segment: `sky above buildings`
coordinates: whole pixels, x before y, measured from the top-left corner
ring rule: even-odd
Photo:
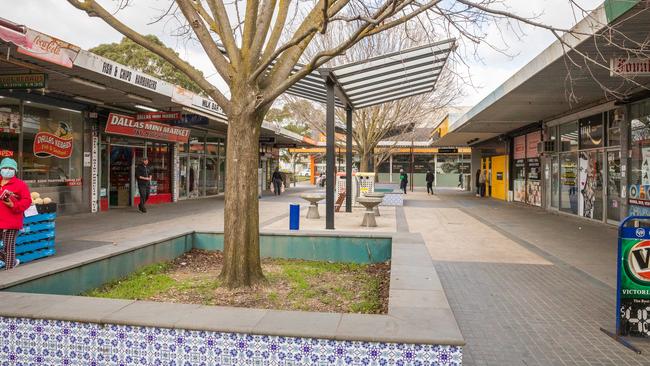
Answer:
[[[487,42],[476,46],[470,42],[463,42],[456,57],[458,71],[464,78],[462,84],[465,96],[456,101],[457,105],[475,105],[555,40],[554,36],[547,30],[525,25],[510,27],[504,23],[491,25],[484,29]],[[101,43],[119,42],[122,36],[97,18],[91,18],[62,0],[0,0],[1,17],[19,23],[77,45],[87,50]],[[119,12],[117,17],[143,34],[156,34],[169,46],[173,48],[185,59],[209,76],[209,80],[217,85],[221,84],[209,60],[197,44],[172,35],[177,28],[177,23],[170,21],[157,22],[151,25],[152,20],[169,6],[170,0],[131,0],[133,5]],[[536,21],[562,28],[569,28],[584,17],[584,13],[569,0],[504,0],[501,8],[525,17],[535,17]],[[593,9],[601,4],[603,0],[573,0],[577,5],[586,10]],[[110,9],[115,9],[116,1],[105,0],[100,2]]]

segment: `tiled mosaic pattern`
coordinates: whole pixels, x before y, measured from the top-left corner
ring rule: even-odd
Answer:
[[[382,203],[383,205],[388,206],[403,206],[404,204],[404,195],[401,193],[386,193],[384,197]]]
[[[462,347],[339,341],[317,339],[255,335],[111,325],[48,320],[0,317],[0,365],[183,365],[246,365],[273,366],[324,365],[461,365]]]

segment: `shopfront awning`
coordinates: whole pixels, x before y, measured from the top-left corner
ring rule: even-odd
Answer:
[[[634,83],[650,86],[650,77],[644,76],[635,77],[634,82],[626,81],[622,76],[610,76],[609,68],[599,67],[586,60],[585,55],[608,66],[613,58],[629,56],[621,48],[612,44],[626,45],[632,42],[647,42],[647,38],[650,33],[650,11],[643,3],[639,3],[626,13],[614,20],[609,18],[604,5],[595,10],[574,27],[575,34],[565,35],[564,40],[575,47],[575,51],[569,51],[556,41],[450,126],[447,134],[434,141],[434,146],[467,146],[499,136],[533,123],[544,121],[550,121],[617,98],[603,90],[608,89],[622,96],[629,95],[643,89]],[[611,33],[611,37],[604,36],[605,32]]]

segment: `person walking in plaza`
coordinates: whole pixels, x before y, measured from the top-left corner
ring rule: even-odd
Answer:
[[[0,238],[5,243],[0,254],[0,259],[5,263],[5,270],[11,269],[18,265],[20,261],[16,258],[15,247],[15,243],[18,232],[23,226],[23,217],[24,212],[32,203],[30,192],[26,184],[15,176],[18,170],[16,160],[9,158],[4,158],[0,164],[0,201]]]
[[[457,188],[461,188],[462,190],[463,186],[463,174],[461,174],[463,173],[459,174],[459,183],[457,187]]]
[[[485,197],[486,189],[486,172],[487,171],[483,170],[481,171],[480,172],[479,178],[480,192],[480,197]]]
[[[283,180],[282,174],[279,172],[279,168],[276,167],[275,170],[272,175],[272,182],[274,190],[274,194],[279,196],[281,193],[282,188]]]
[[[427,190],[427,194],[434,194],[433,187],[432,189],[435,178],[434,175],[430,170],[427,170],[426,177]]]
[[[138,185],[138,189],[140,197],[140,202],[138,206],[139,210],[143,213],[147,213],[146,206],[145,206],[150,194],[150,185],[152,178],[149,167],[148,168],[149,161],[146,156],[136,168],[135,174]]]
[[[408,183],[408,176],[404,171],[403,169],[400,169],[400,189],[403,190],[404,194],[408,193],[406,192]]]
[[[479,169],[477,169],[475,176],[475,177],[476,197],[480,197],[481,192],[480,189],[481,185],[480,184],[480,180],[481,170]]]

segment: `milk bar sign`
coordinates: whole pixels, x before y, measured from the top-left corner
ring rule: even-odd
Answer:
[[[105,130],[106,133],[136,137],[146,139],[161,140],[165,141],[187,143],[189,140],[190,130],[186,128],[171,126],[164,124],[151,121],[138,121],[135,117],[112,113],[108,117]]]
[[[610,76],[650,76],[650,58],[615,58],[610,60]]]
[[[35,73],[31,74],[14,74],[0,75],[0,89],[41,89],[46,88],[47,75],[40,73]]]

